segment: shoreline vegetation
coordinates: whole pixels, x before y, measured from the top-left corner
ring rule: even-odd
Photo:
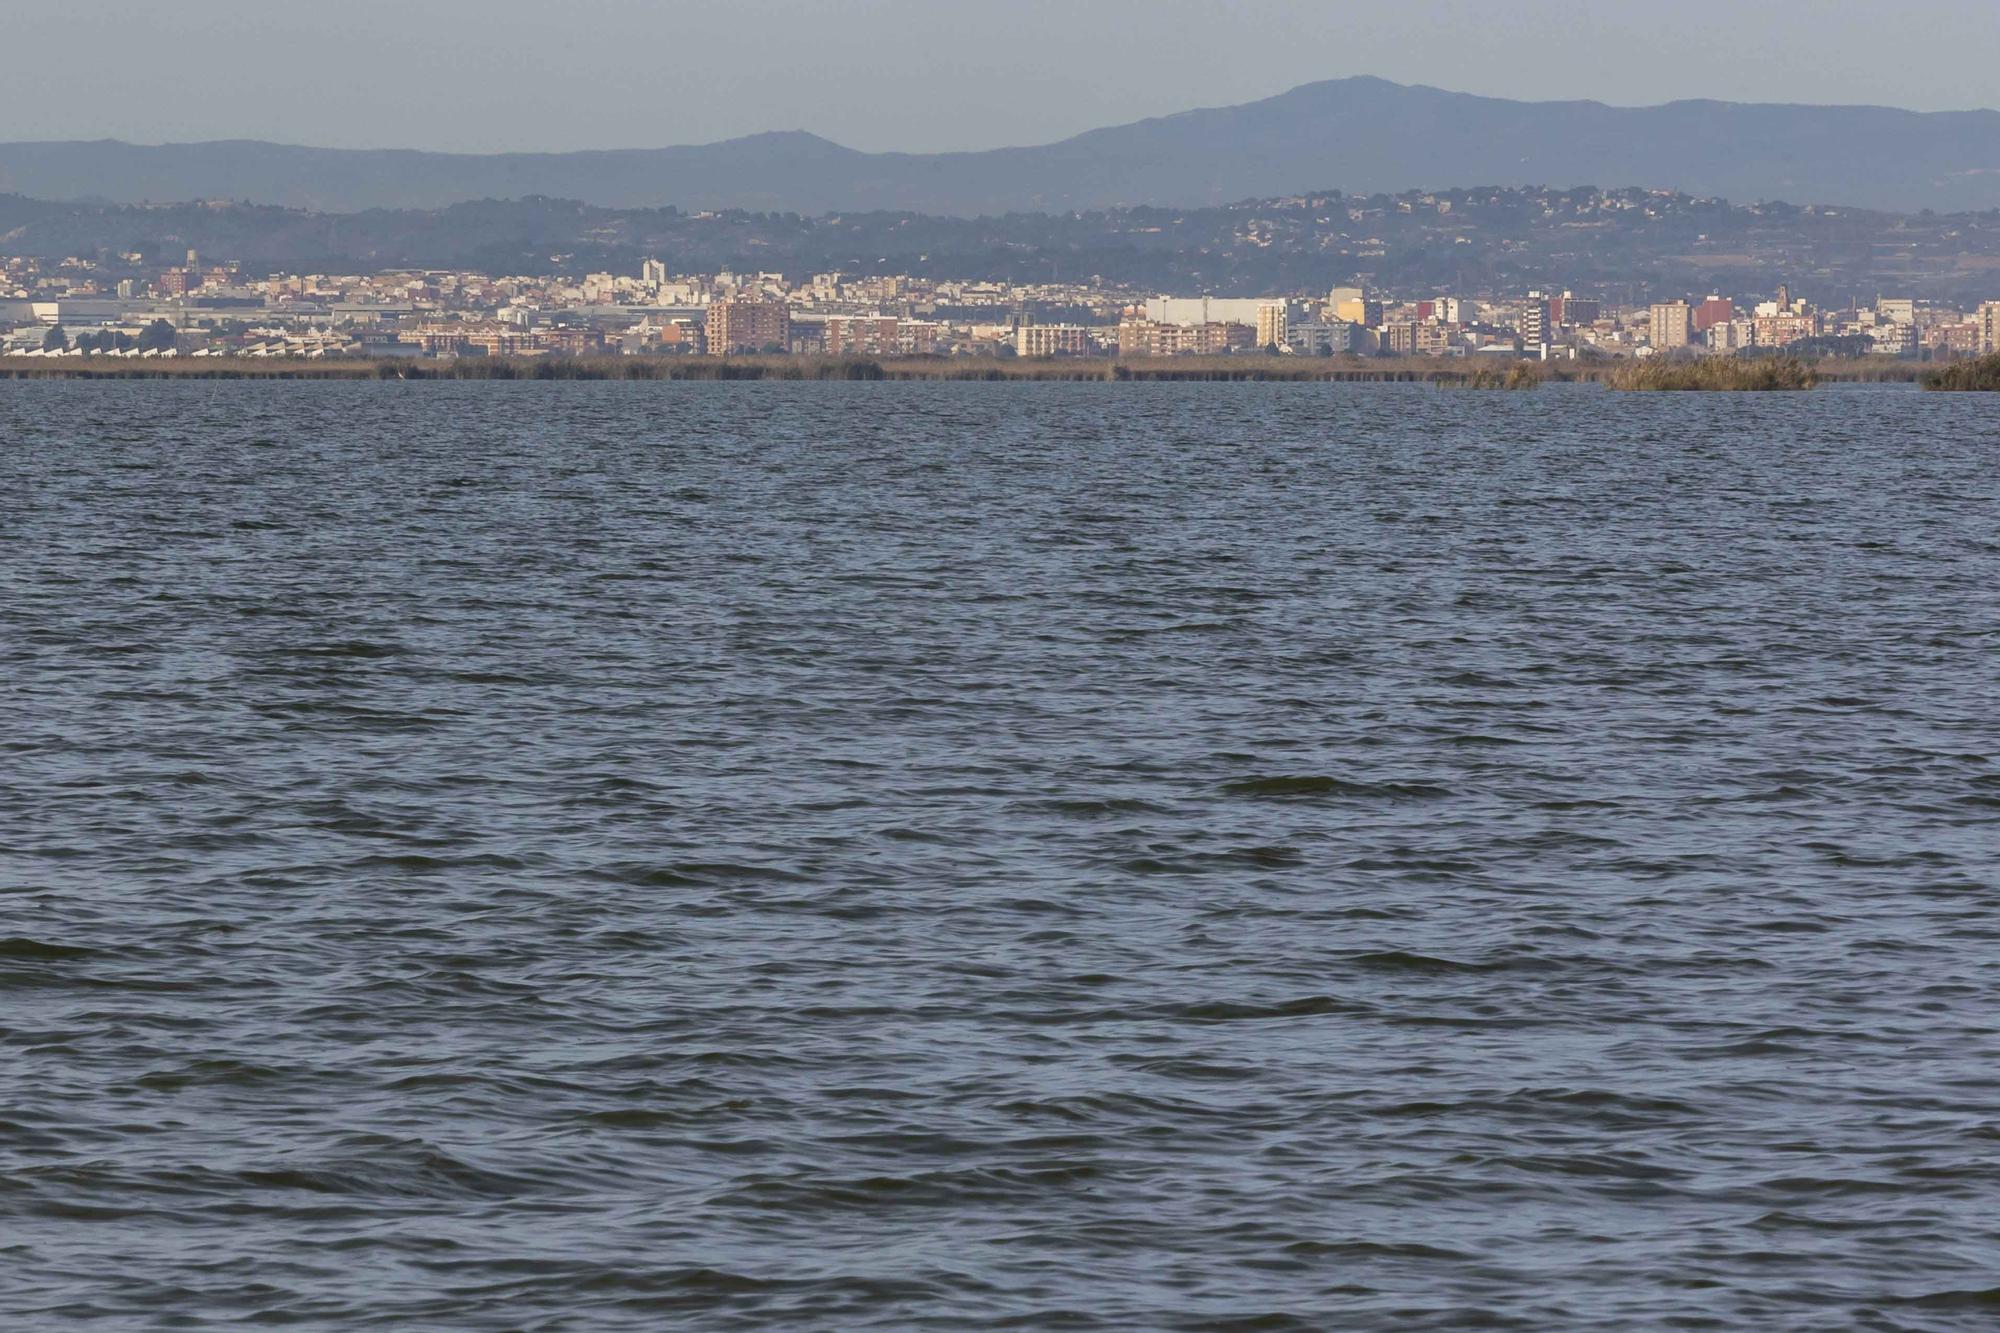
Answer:
[[[1957,362],[1930,370],[1921,380],[1925,389],[1935,391],[2000,392],[2000,352],[1977,360]]]
[[[1708,358],[1676,361],[1511,362],[1503,366],[1477,365],[1458,358],[1400,358],[1241,356],[1167,358],[979,359],[920,357],[874,359],[769,355],[725,357],[460,358],[451,360],[321,360],[229,358],[126,361],[86,359],[0,358],[0,379],[316,380],[503,381],[535,380],[1141,382],[1425,383],[1454,388],[1524,390],[1550,383],[1598,382],[1619,390],[1802,390],[1826,383],[1922,382],[1927,388],[2000,388],[2000,357],[1937,368],[1907,361]]]
[[[1696,360],[1656,360],[1622,363],[1604,379],[1612,389],[1637,392],[1662,391],[1804,391],[1817,387],[1821,377],[1815,365],[1796,358],[1782,357],[1747,360],[1724,357],[1709,357]]]

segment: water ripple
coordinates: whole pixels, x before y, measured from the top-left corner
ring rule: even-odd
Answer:
[[[1990,1328],[1996,1311],[2000,948],[2000,421],[1972,397],[1869,387],[1777,396],[1453,395],[1401,386],[16,383],[0,394],[0,1325],[800,1329]]]

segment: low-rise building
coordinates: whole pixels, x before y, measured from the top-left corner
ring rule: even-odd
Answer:
[[[1869,337],[1871,353],[1879,355],[1910,356],[1916,349],[1915,329],[1913,323],[1903,322],[1882,322],[1867,330],[1865,336]]]
[[[1087,355],[1094,349],[1090,329],[1085,326],[1066,324],[1024,324],[1016,330],[1016,354],[1028,358]]]
[[[1916,321],[1916,304],[1914,298],[1880,298],[1876,303],[1875,312],[1881,319],[1897,324],[1914,325]]]
[[[1326,356],[1353,351],[1355,326],[1343,321],[1316,320],[1287,324],[1285,346],[1292,354],[1310,356]]]
[[[1416,321],[1394,321],[1383,324],[1378,332],[1383,352],[1400,356],[1410,356],[1416,353],[1417,331],[1421,327]]]
[[[858,316],[830,315],[823,322],[823,350],[830,356],[866,356],[931,355],[942,349],[948,341],[948,330],[937,322],[882,315]]]
[[[1383,321],[1383,304],[1379,299],[1369,298],[1361,288],[1335,288],[1329,293],[1328,310],[1337,319],[1371,329],[1379,327]]]
[[[1565,290],[1561,295],[1548,298],[1551,324],[1558,327],[1588,326],[1595,323],[1602,315],[1602,304],[1598,299],[1577,297],[1572,291]]]
[[[1781,348],[1802,340],[1819,336],[1823,330],[1819,313],[1782,309],[1777,312],[1757,315],[1754,320],[1756,344],[1761,347]]]
[[[1447,356],[1460,349],[1460,332],[1455,326],[1436,321],[1418,323],[1415,332],[1414,350],[1417,355],[1432,356]]]
[[[1208,296],[1185,298],[1159,296],[1146,301],[1145,318],[1150,322],[1189,326],[1222,323],[1245,324],[1256,330],[1265,307],[1273,303],[1269,298],[1225,298]]]
[[[1751,320],[1730,319],[1711,323],[1702,331],[1702,340],[1709,350],[1719,353],[1735,353],[1755,343],[1755,327]]]
[[[1128,319],[1120,324],[1118,331],[1118,350],[1122,356],[1151,357],[1198,355],[1216,355],[1257,347],[1257,331],[1253,325],[1237,323],[1214,323],[1185,325],[1138,319]]]
[[[827,316],[823,324],[823,349],[828,356],[883,356],[895,354],[898,347],[898,318],[894,316],[836,316]]]

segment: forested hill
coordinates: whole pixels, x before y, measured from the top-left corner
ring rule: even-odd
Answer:
[[[441,209],[330,214],[243,204],[136,206],[61,204],[0,195],[0,254],[94,258],[117,268],[120,254],[138,253],[135,270],[176,264],[191,247],[215,261],[237,260],[250,272],[368,272],[400,268],[456,268],[503,274],[634,272],[642,259],[657,256],[678,272],[779,270],[797,276],[824,271],[1033,281],[1092,278],[1162,290],[1258,292],[1323,289],[1356,281],[1400,293],[1514,291],[1540,285],[1635,298],[1647,292],[1762,291],[1784,282],[1823,301],[1881,292],[1948,300],[2000,299],[2000,213],[1909,215],[1779,204],[1741,205],[1654,190],[1486,189],[1366,196],[1326,192],[1195,209],[1138,208],[964,219],[900,212],[825,214],[606,209],[546,198],[468,203]]]

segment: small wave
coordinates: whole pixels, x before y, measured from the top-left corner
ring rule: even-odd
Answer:
[[[1284,1248],[1286,1253],[1301,1256],[1322,1256],[1373,1259],[1377,1258],[1438,1260],[1450,1262],[1463,1262],[1473,1257],[1469,1252],[1412,1242],[1384,1242],[1356,1239],[1341,1241],[1300,1240],[1288,1243]]]
[[[764,881],[802,882],[806,877],[784,869],[729,862],[687,862],[660,864],[622,862],[599,866],[587,872],[591,877],[639,887],[713,887],[724,884],[738,884]]]
[[[1087,818],[1138,813],[1162,813],[1164,808],[1152,802],[1133,798],[1051,798],[1032,803],[1033,807],[1050,813],[1077,818]]]
[[[1474,963],[1400,950],[1368,952],[1349,956],[1345,961],[1353,966],[1371,971],[1428,974],[1474,974],[1502,970],[1511,965],[1507,963]]]
[[[476,1166],[422,1141],[391,1141],[364,1134],[371,1143],[357,1144],[364,1152],[321,1162],[283,1164],[235,1172],[235,1179],[255,1188],[350,1196],[437,1199],[511,1198],[540,1189],[539,1183],[529,1177]]]
[[[251,1064],[231,1059],[198,1060],[182,1069],[154,1071],[140,1076],[135,1082],[140,1087],[155,1091],[173,1091],[196,1086],[249,1086],[273,1083],[287,1077],[285,1073],[267,1066]]]
[[[1928,1309],[1981,1310],[2000,1310],[2000,1286],[1981,1289],[1966,1289],[1941,1291],[1904,1299],[1902,1303]]]
[[[420,853],[369,854],[346,863],[346,868],[352,870],[392,870],[416,873],[437,873],[456,870],[482,869],[521,870],[528,864],[521,859],[497,853],[487,853],[453,857],[432,856]]]
[[[1280,775],[1237,780],[1223,784],[1222,791],[1230,795],[1267,798],[1338,797],[1357,799],[1419,800],[1439,799],[1453,795],[1451,789],[1436,783],[1420,781],[1358,782],[1325,775]]]
[[[355,639],[294,645],[289,651],[298,656],[329,658],[379,659],[403,655],[408,651],[401,644]]]
[[[756,1178],[727,1192],[726,1201],[761,1209],[775,1207],[797,1210],[962,1207],[977,1203],[1024,1202],[1045,1197],[1050,1188],[1087,1187],[1102,1176],[1101,1168],[1090,1162],[1055,1162],[1044,1165],[1012,1168],[983,1167],[850,1177],[789,1176]]]
[[[1216,1022],[1282,1019],[1335,1014],[1356,1014],[1372,1012],[1373,1006],[1325,995],[1314,995],[1292,1000],[1260,1004],[1241,1002],[1215,1001],[1163,1008],[1153,1011],[1155,1016],[1202,1022]]]
[[[79,960],[94,956],[94,951],[86,948],[50,943],[20,936],[0,938],[0,959],[9,960],[49,962]]]

